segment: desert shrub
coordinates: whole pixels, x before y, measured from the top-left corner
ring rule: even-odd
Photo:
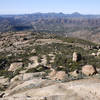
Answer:
[[[13,72],[11,71],[4,70],[0,70],[0,76],[5,76],[3,77],[9,78],[13,76]]]
[[[1,58],[0,61],[0,70],[2,70],[6,68],[10,65],[9,58],[8,60],[5,56],[5,58]]]
[[[36,72],[40,72],[48,70],[48,68],[42,65],[39,65],[35,68],[27,69],[29,70],[25,73],[31,73],[32,71],[32,73]]]
[[[74,62],[70,61],[72,62],[67,62],[68,64],[67,68],[68,72],[69,72],[73,71],[77,69],[77,70],[81,69],[81,67],[79,63],[80,62]]]
[[[6,88],[4,87],[0,87],[0,92],[3,91],[5,91]]]
[[[38,72],[40,72],[44,71],[48,69],[46,66],[42,65],[38,65],[36,69],[37,69]]]
[[[66,66],[66,60],[67,60],[65,56],[61,54],[57,54],[55,58],[54,63],[53,62],[52,66],[57,66],[55,67],[60,66]]]
[[[36,68],[32,68],[30,69],[29,69],[25,72],[28,73],[32,73],[37,72]]]
[[[22,67],[14,71],[14,74],[16,75],[20,74],[18,73],[26,68],[22,66]]]
[[[41,61],[42,57],[40,56],[38,56],[38,62],[41,63],[42,59]]]
[[[47,65],[50,64],[50,60],[51,60],[49,55],[46,55],[47,61]]]

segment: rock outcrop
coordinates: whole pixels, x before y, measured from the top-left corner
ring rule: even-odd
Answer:
[[[100,80],[98,79],[86,79],[75,81],[63,83],[56,83],[49,81],[51,80],[45,80],[36,79],[28,81],[27,81],[21,84],[20,84],[14,88],[9,91],[8,96],[6,95],[4,95],[4,97],[0,99],[1,100],[100,100]],[[6,92],[5,94],[7,94]]]
[[[15,71],[20,68],[21,68],[23,64],[20,62],[16,62],[11,64],[9,69],[7,70],[10,71]]]
[[[58,71],[55,76],[55,79],[58,80],[64,80],[66,78],[67,74],[63,71]]]
[[[67,73],[66,75],[65,71],[58,71],[52,70],[50,74],[49,73],[49,78],[53,80],[65,80],[66,76],[67,78]]]
[[[97,72],[95,67],[91,65],[86,65],[82,67],[82,73],[88,76],[95,74]]]
[[[5,84],[9,83],[9,79],[2,76],[1,78],[0,76],[0,84],[4,85]]]
[[[73,53],[73,57],[72,61],[76,62],[80,60],[81,59],[81,55],[76,52]]]
[[[27,73],[16,75],[13,79],[12,77],[11,82],[18,81],[27,81],[35,78],[36,77],[40,77],[40,78],[46,73],[44,72],[39,72],[35,73]]]
[[[52,80],[53,76],[54,78],[57,72],[55,71],[57,70],[52,69],[51,70],[50,74],[49,72],[49,76]]]

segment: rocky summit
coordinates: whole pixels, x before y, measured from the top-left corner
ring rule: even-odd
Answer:
[[[0,100],[100,100],[100,91],[99,93],[100,87],[100,58],[99,54],[100,50],[100,45],[92,42],[76,38],[69,37],[65,37],[53,34],[47,34],[46,32],[26,31],[10,31],[12,32],[7,32],[0,34]]]

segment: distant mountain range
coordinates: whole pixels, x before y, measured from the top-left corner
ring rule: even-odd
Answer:
[[[88,37],[93,36],[94,39],[94,35],[98,37],[98,36],[100,32],[100,15],[84,15],[77,12],[71,14],[55,13],[37,13],[31,14],[15,15],[0,15],[0,32],[15,31],[22,31],[27,30],[44,32],[60,34],[60,35],[71,36],[83,38],[88,39]]]
[[[2,17],[6,17],[4,18],[11,17],[21,16],[19,17],[28,16],[26,17],[31,16],[39,18],[43,17],[44,18],[52,17],[53,19],[53,17],[56,18],[54,17],[61,18],[63,17],[66,18],[64,17],[69,18],[70,17],[71,18],[75,17],[73,18],[77,17],[88,18],[100,18],[100,15],[88,14],[81,14],[77,12],[71,13],[73,14],[65,14],[61,12],[59,13],[40,13],[26,14],[21,14],[17,15],[19,14],[11,15],[0,15]]]
[[[27,29],[31,29],[35,28],[37,30],[48,30],[49,27],[50,28],[51,30],[52,32],[52,28],[51,29],[50,27],[51,27],[57,24],[57,26],[62,25],[63,28],[63,24],[65,28],[66,24],[69,28],[70,24],[72,27],[72,24],[76,26],[79,25],[77,26],[83,25],[83,27],[85,23],[85,26],[94,26],[94,23],[97,27],[100,23],[99,22],[100,15],[83,15],[77,12],[71,14],[55,13],[37,13],[31,14],[15,15],[0,15],[0,31],[4,32],[3,31],[13,30],[15,29],[16,31],[21,30]],[[56,27],[55,30],[57,29],[59,31]],[[46,27],[47,25],[48,27]],[[38,27],[39,26],[41,27]]]

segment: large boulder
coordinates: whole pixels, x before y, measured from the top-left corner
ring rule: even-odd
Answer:
[[[73,53],[73,57],[72,61],[76,62],[80,60],[81,59],[81,55],[76,52]]]
[[[66,78],[67,74],[66,75],[65,71],[56,71],[55,69],[51,69],[51,72],[49,74],[49,78],[52,80],[64,80]]]
[[[97,72],[95,67],[91,65],[86,65],[82,67],[82,73],[88,76],[95,74],[97,73],[95,72]]]
[[[15,71],[23,66],[22,62],[15,62],[17,63],[12,63],[9,68],[8,71]]]
[[[76,52],[74,52],[73,55],[73,61],[77,62],[78,58],[78,56]]]
[[[57,72],[55,71],[57,70],[51,69],[51,73],[50,71],[49,76],[51,78],[55,76]]]
[[[64,80],[66,77],[67,76],[65,72],[63,71],[58,71],[56,74],[55,79],[60,80]]]

